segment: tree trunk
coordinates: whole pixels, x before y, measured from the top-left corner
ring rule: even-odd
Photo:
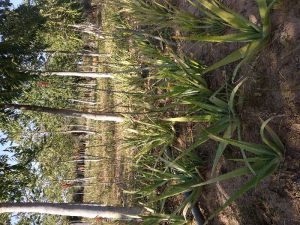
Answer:
[[[87,134],[93,135],[97,133],[95,131],[81,130],[71,130],[69,131],[63,131],[53,132],[53,133],[68,134],[85,134],[89,135]]]
[[[56,54],[60,54],[74,56],[74,55],[81,56],[99,57],[104,56],[108,57],[112,55],[108,53],[99,53],[87,51],[76,52],[64,51],[54,51],[48,50],[50,51],[43,51],[43,53],[55,55]]]
[[[51,75],[62,76],[72,76],[79,77],[96,78],[114,78],[114,75],[111,73],[107,73],[89,72],[43,72],[42,75],[47,76]]]
[[[80,159],[65,161],[66,162],[84,162],[82,161],[87,162],[99,162],[103,160],[99,159],[88,159],[82,158],[84,159]]]
[[[76,103],[80,103],[84,104],[93,105],[93,106],[98,104],[96,102],[86,101],[74,99],[69,99],[69,101]]]
[[[76,222],[74,223],[72,222],[69,224],[74,225],[91,225],[91,223],[83,222]]]
[[[140,208],[112,207],[114,206],[104,206],[92,204],[83,204],[61,203],[0,203],[0,213],[36,213],[56,215],[69,216],[77,216],[89,218],[96,218],[96,217],[109,219],[120,220],[140,220],[140,214],[142,214],[142,209]]]
[[[91,35],[93,35],[98,38],[101,39],[105,39],[105,36],[103,32],[98,27],[93,24],[89,23],[81,23],[83,24],[79,24],[67,25],[70,27],[74,29],[79,32],[84,33]]]
[[[66,109],[58,109],[54,108],[46,107],[31,105],[11,104],[0,104],[0,108],[9,108],[14,109],[27,110],[52,114],[78,118],[84,118],[94,120],[103,121],[120,122],[124,122],[124,118],[120,116],[118,116],[111,114],[103,114],[88,112],[82,112],[74,110]]]

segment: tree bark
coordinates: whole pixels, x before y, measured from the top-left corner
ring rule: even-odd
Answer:
[[[88,112],[81,112],[76,110],[64,109],[59,109],[47,107],[31,105],[11,104],[0,104],[0,107],[3,108],[18,109],[23,110],[27,110],[52,114],[65,116],[69,117],[82,118],[101,121],[122,122],[124,122],[124,118],[120,116],[117,116],[113,114],[103,114]]]
[[[98,38],[101,39],[105,39],[105,36],[103,32],[98,27],[93,24],[89,23],[81,23],[83,24],[79,24],[67,25],[72,28],[73,28],[77,31],[83,33],[90,34],[88,35],[93,35]]]
[[[54,54],[52,55],[59,54],[68,55],[72,56],[75,55],[80,56],[84,56],[97,57],[106,56],[108,57],[112,54],[106,53],[99,53],[87,51],[76,52],[64,51],[53,51],[49,50],[47,51],[43,51],[43,53],[50,54]]]
[[[98,104],[96,102],[86,101],[74,99],[69,99],[69,101],[76,103],[80,103],[84,104],[93,105],[93,106]]]
[[[111,206],[104,206],[92,204],[83,204],[61,203],[0,203],[0,213],[35,213],[68,216],[77,216],[89,218],[94,218],[98,217],[102,218],[118,220],[140,220],[140,214],[142,214],[142,209],[140,208],[115,207]]]
[[[111,73],[107,73],[89,72],[43,72],[42,75],[47,76],[51,75],[62,76],[72,76],[79,77],[96,78],[114,78],[114,75]]]

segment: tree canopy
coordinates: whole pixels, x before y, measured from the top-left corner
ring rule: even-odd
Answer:
[[[39,57],[42,50],[46,48],[46,44],[41,37],[40,33],[44,28],[46,21],[45,17],[41,15],[38,7],[36,6],[22,4],[16,9],[11,8],[11,3],[7,0],[0,2],[0,64],[0,100],[5,101],[19,95],[20,94],[19,87],[22,83],[29,79],[33,79],[24,71],[29,67],[37,67],[39,64]]]

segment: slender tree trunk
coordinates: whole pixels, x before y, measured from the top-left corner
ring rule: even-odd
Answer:
[[[42,75],[47,76],[55,75],[56,76],[72,76],[79,77],[96,78],[114,78],[114,75],[112,73],[108,73],[90,72],[43,72]]]
[[[0,104],[0,108],[9,108],[14,109],[27,110],[52,114],[78,118],[84,118],[94,120],[103,121],[120,122],[124,122],[124,118],[120,116],[117,116],[113,114],[103,114],[88,112],[82,112],[74,110],[66,109],[58,109],[54,108],[46,107],[31,105],[11,104]]]
[[[142,94],[137,92],[123,91],[119,91],[107,89],[101,89],[93,87],[91,86],[93,85],[88,86],[84,84],[71,83],[70,85],[66,85],[66,84],[59,86],[58,87],[64,88],[70,86],[68,87],[79,88],[90,90],[102,92],[113,93],[125,94],[132,95],[140,95]],[[98,86],[96,85],[98,84],[94,85],[92,86]]]
[[[71,179],[64,179],[64,182],[77,182],[80,181],[78,182],[82,181],[86,181],[91,180],[97,178],[95,177],[87,177],[83,178]]]
[[[103,160],[100,159],[77,159],[75,160],[64,161],[67,162],[84,162],[82,161],[87,162],[99,162]]]
[[[109,73],[93,72],[86,72],[80,71],[82,72],[62,71],[63,72],[57,71],[41,71],[29,70],[25,70],[27,71],[22,71],[25,72],[29,73],[32,75],[36,75],[36,76],[40,75],[45,76],[61,76],[72,77],[76,77],[95,78],[112,78],[110,79],[116,78],[113,73]]]
[[[77,216],[89,218],[94,218],[99,217],[108,219],[123,220],[140,220],[140,214],[142,214],[142,209],[140,208],[112,207],[114,206],[104,206],[92,204],[83,204],[61,203],[0,203],[0,213],[22,213],[20,212],[27,213],[36,213],[57,215],[70,216]]]
[[[129,74],[139,72],[143,70],[145,68],[140,68],[138,69],[130,69],[118,71],[115,71],[111,73],[105,72],[65,72],[47,71],[40,73],[44,76],[73,76],[78,77],[97,78],[116,78],[115,74]],[[90,66],[88,67],[92,67],[94,66]],[[96,68],[98,68],[97,65]]]
[[[70,83],[71,85],[75,85],[80,87],[84,87],[92,89],[94,89],[95,85],[96,86],[98,85],[95,83],[80,83],[82,84],[74,83]]]
[[[91,223],[83,222],[77,222],[73,223],[72,221],[71,225],[91,225]]]
[[[78,52],[62,51],[43,51],[44,53],[49,54],[54,54],[52,55],[59,54],[68,55],[72,56],[77,55],[77,56],[81,56],[85,57],[83,56],[97,57],[106,56],[108,57],[112,54],[106,53],[100,53],[85,51]]]
[[[72,128],[70,129],[75,128],[73,129],[77,128],[80,129],[81,128],[86,130],[95,129],[97,128],[93,126],[83,125],[77,124],[79,125],[74,125],[70,124],[72,125],[67,125],[65,126]]]
[[[71,130],[69,131],[59,131],[59,133],[66,134],[71,134],[75,133],[76,135],[76,133],[83,134],[92,134],[90,135],[95,134],[97,133],[95,131],[81,130]]]
[[[93,24],[89,23],[84,23],[80,24],[76,24],[70,25],[68,26],[74,29],[79,32],[84,33],[91,35],[93,35],[100,39],[105,39],[105,36],[103,32],[98,27]]]
[[[86,101],[74,99],[69,99],[69,101],[76,103],[80,103],[84,104],[93,105],[93,106],[97,104],[96,102]]]

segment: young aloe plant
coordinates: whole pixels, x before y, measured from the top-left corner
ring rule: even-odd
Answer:
[[[156,27],[160,29],[163,28],[168,27],[170,22],[170,17],[169,15],[167,6],[164,6],[154,1],[149,2],[141,0],[123,0],[123,6],[121,12],[124,12],[129,13],[132,18],[139,24],[143,26],[152,26],[152,30]]]
[[[187,221],[181,216],[170,214],[153,214],[149,215],[140,217],[143,219],[142,225],[159,225],[163,223],[166,223],[174,225],[183,225],[187,224]]]
[[[159,203],[161,212],[163,211],[164,201],[168,198],[184,193],[189,192],[188,196],[180,205],[174,212],[174,216],[181,212],[185,218],[188,210],[188,209],[195,205],[198,200],[201,193],[201,188],[190,188],[194,185],[202,181],[202,179],[197,169],[204,163],[195,155],[191,153],[186,155],[186,157],[179,160],[174,163],[169,156],[164,156],[167,158],[159,158],[161,164],[159,168],[155,168],[147,165],[140,165],[140,172],[139,181],[145,181],[146,186],[135,193],[139,198],[147,198],[147,203]],[[169,220],[169,218],[162,217],[158,216],[153,218],[149,217],[153,219],[157,218],[159,222]],[[158,194],[157,190],[163,190]],[[181,221],[184,222],[185,225],[185,221]]]
[[[181,39],[198,41],[209,42],[244,42],[248,44],[233,52],[221,60],[210,66],[203,73],[207,73],[230,63],[241,60],[239,64],[236,67],[233,74],[232,80],[234,80],[241,65],[247,62],[255,56],[267,43],[270,35],[270,11],[276,0],[266,1],[268,0],[256,0],[261,18],[261,27],[251,22],[241,15],[230,9],[217,0],[210,1],[206,0],[197,0],[197,3],[190,0],[188,0],[192,5],[202,11],[206,16],[212,20],[216,20],[235,31],[233,33],[221,35],[213,35],[202,33],[185,37],[176,37]]]
[[[142,54],[144,63],[147,64],[150,71],[153,70],[153,76],[161,76],[165,79],[164,72],[164,70],[169,70],[170,75],[172,73],[177,72],[181,75],[176,76],[184,76],[184,80],[186,76],[190,76],[195,79],[199,79],[200,82],[206,85],[206,83],[202,77],[201,79],[201,74],[206,68],[205,66],[195,61],[188,58],[189,57],[180,56],[167,46],[164,50],[160,49],[149,42],[144,40],[144,37],[137,36],[135,43],[138,47]],[[163,38],[161,41],[163,45],[164,44],[168,45]]]
[[[144,55],[143,60],[148,67],[149,75],[147,79],[152,81],[155,85],[159,83],[159,89],[164,92],[158,95],[156,94],[149,95],[149,91],[146,96],[147,102],[160,99],[171,99],[172,103],[168,105],[168,108],[175,107],[179,104],[193,106],[188,108],[189,111],[194,111],[198,109],[197,104],[205,104],[209,107],[204,101],[208,101],[208,99],[211,95],[211,91],[208,89],[206,81],[203,78],[201,74],[205,70],[205,66],[190,59],[189,58],[180,56],[170,49],[168,49],[163,53],[159,49],[144,41],[138,41],[138,45]],[[151,88],[155,90],[154,84]]]
[[[175,131],[172,125],[169,123],[161,121],[154,121],[150,118],[148,118],[148,122],[144,121],[133,120],[133,128],[127,130],[128,136],[125,140],[127,146],[137,150],[135,157],[137,159],[139,159],[149,152],[154,149],[159,149],[160,152],[163,152],[168,146],[172,145],[175,135]]]
[[[246,152],[250,153],[252,157],[246,157],[242,159],[233,159],[234,161],[247,163],[251,165],[252,170],[247,166],[240,168],[198,184],[191,186],[194,187],[200,187],[206,185],[211,184],[222,181],[235,178],[246,175],[253,175],[246,184],[245,184],[238,190],[218,209],[207,219],[206,224],[220,212],[229,205],[242,195],[259,184],[263,180],[267,177],[271,175],[276,171],[283,159],[284,146],[276,134],[268,125],[268,124],[272,118],[270,118],[262,123],[260,133],[263,144],[257,144],[241,141],[220,137],[214,134],[208,134],[209,138],[219,142],[228,145],[236,146]]]
[[[129,12],[132,18],[145,29],[150,28],[151,31],[155,30],[159,30],[169,28],[175,28],[180,30],[186,32],[198,33],[203,31],[207,32],[214,31],[214,33],[219,33],[223,30],[224,26],[218,20],[207,17],[199,19],[191,13],[182,10],[172,5],[169,1],[165,0],[151,0],[153,1],[135,0],[127,1],[125,0],[124,4],[123,11]]]
[[[184,155],[192,151],[210,139],[209,134],[221,135],[225,138],[231,138],[235,132],[235,131],[239,131],[240,123],[239,119],[236,114],[234,109],[235,101],[235,97],[239,89],[245,81],[245,78],[232,90],[228,98],[228,100],[218,97],[223,88],[222,88],[217,91],[206,100],[206,102],[202,102],[198,100],[198,102],[192,101],[189,103],[198,106],[198,115],[170,118],[166,119],[167,121],[176,122],[198,122],[207,124],[209,126],[206,128],[201,130],[195,138],[195,142],[180,155],[176,160],[182,157],[186,157]],[[226,143],[220,143],[218,146],[213,166],[212,174],[215,171],[217,164],[223,153],[227,145]]]

